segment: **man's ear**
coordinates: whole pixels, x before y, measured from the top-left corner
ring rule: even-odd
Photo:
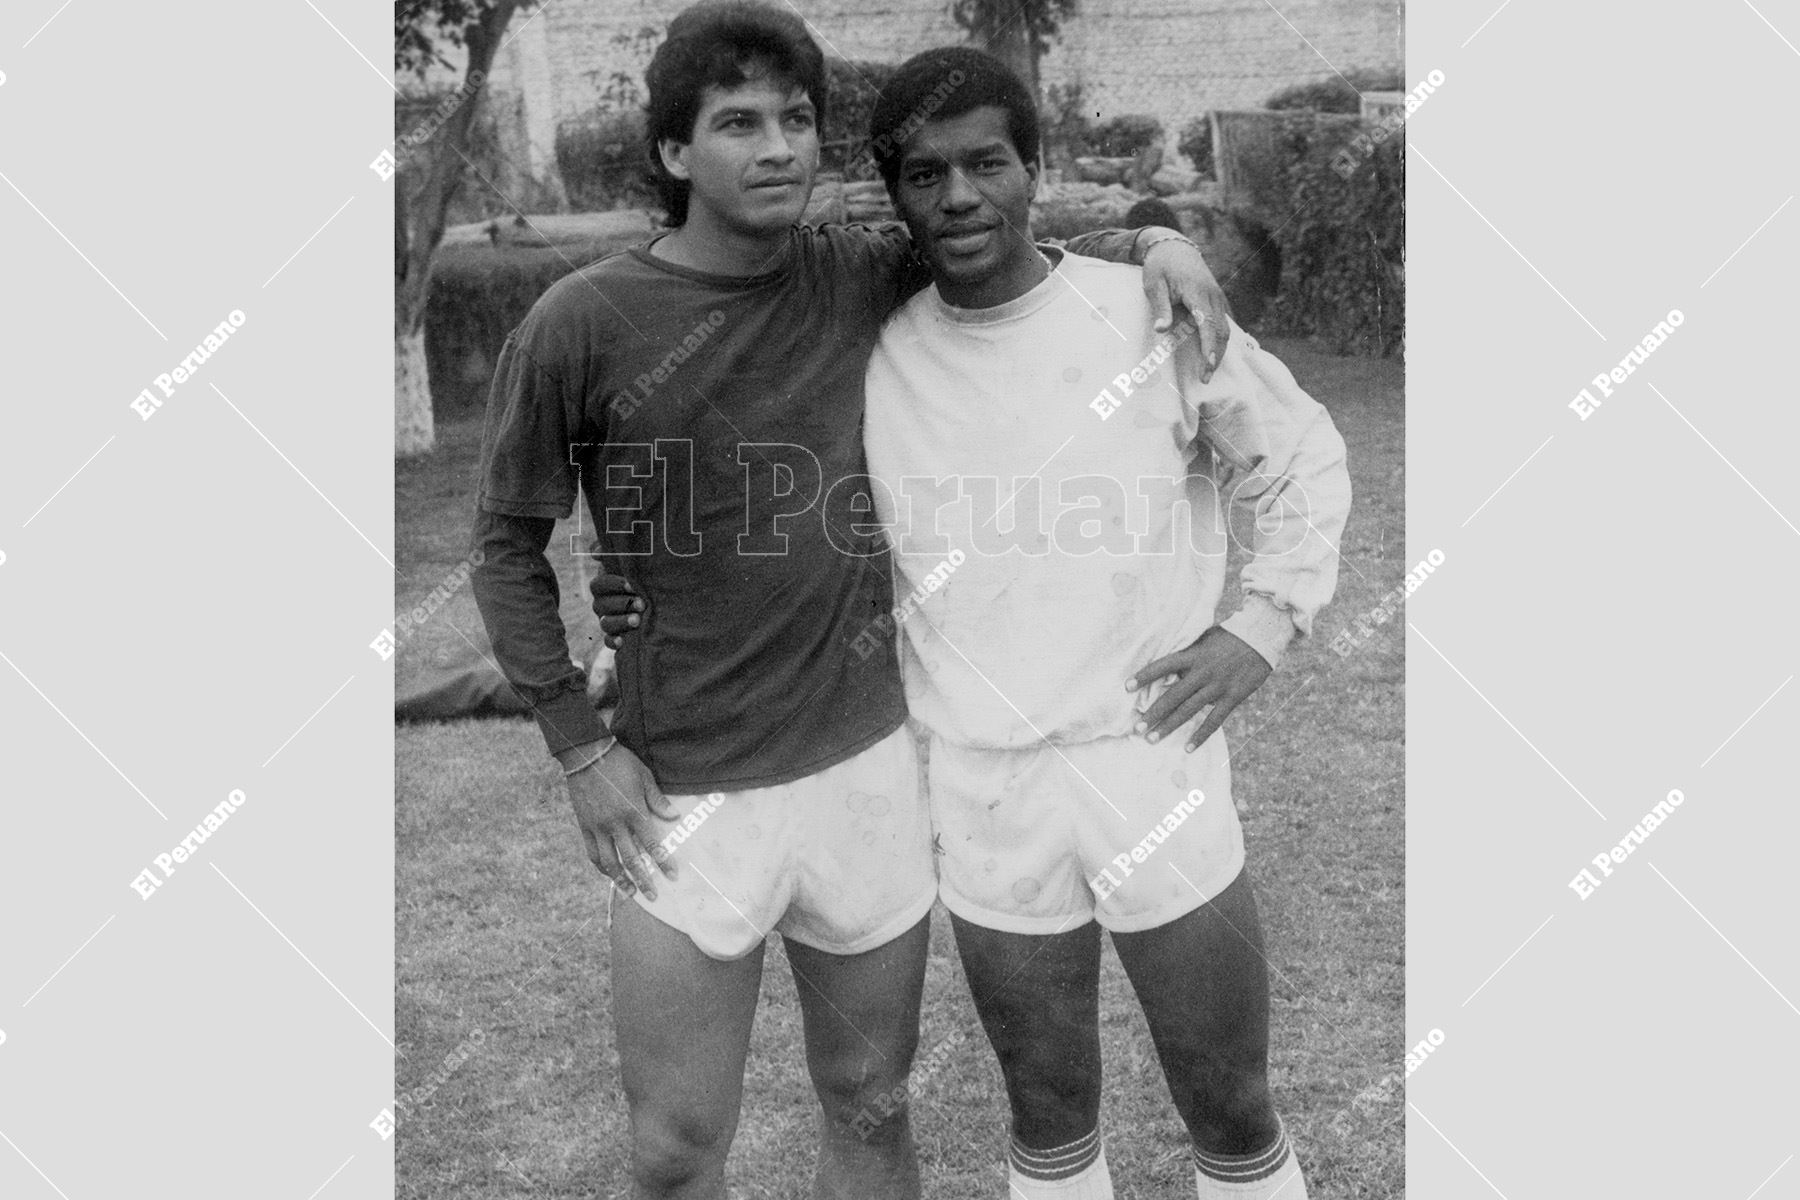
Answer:
[[[1031,161],[1023,164],[1028,177],[1029,198],[1035,201],[1038,184],[1041,176],[1042,154],[1040,149],[1039,155]]]
[[[685,163],[685,154],[689,144],[668,138],[658,140],[658,151],[662,164],[671,176],[679,180],[690,181],[690,175]]]

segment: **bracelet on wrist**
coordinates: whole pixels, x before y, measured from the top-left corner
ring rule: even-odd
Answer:
[[[1145,259],[1157,245],[1172,241],[1178,241],[1193,247],[1198,250],[1198,245],[1184,234],[1178,231],[1171,230],[1159,235],[1151,235],[1143,247],[1141,252]]]
[[[569,778],[601,761],[605,756],[617,743],[617,737],[608,738],[599,750],[576,766],[564,770],[565,778]]]

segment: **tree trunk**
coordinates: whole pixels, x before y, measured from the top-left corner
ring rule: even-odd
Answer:
[[[395,342],[395,455],[399,458],[430,452],[434,446],[434,428],[431,396],[428,379],[423,328],[415,331],[397,334]]]
[[[395,193],[395,452],[397,457],[426,452],[434,445],[434,427],[424,346],[424,320],[432,258],[444,232],[449,204],[462,183],[466,151],[486,80],[502,36],[515,11],[530,0],[497,0],[463,31],[467,55],[465,82],[469,98],[454,110],[434,138],[429,165],[422,183],[411,197]]]
[[[1032,47],[1025,0],[992,0],[986,7],[987,27],[976,31],[977,38],[985,49],[1006,64],[1027,86],[1035,101],[1041,101],[1036,57]]]

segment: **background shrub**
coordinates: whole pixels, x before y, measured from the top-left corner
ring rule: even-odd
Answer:
[[[1145,114],[1123,114],[1093,126],[1089,138],[1090,152],[1103,157],[1130,157],[1147,147],[1161,144],[1165,131],[1158,118]]]
[[[828,98],[826,117],[821,131],[821,171],[839,171],[846,179],[869,180],[879,178],[872,156],[867,151],[869,122],[880,90],[896,70],[895,64],[827,58]]]
[[[440,419],[482,409],[485,404],[495,363],[506,338],[550,285],[571,271],[645,239],[645,234],[539,247],[465,242],[440,246],[434,256],[426,313],[426,346],[434,408]],[[501,224],[511,227],[510,217]]]
[[[1066,85],[1053,83],[1046,91],[1046,101],[1040,112],[1040,134],[1047,163],[1053,166],[1064,167],[1075,158],[1092,154],[1092,122],[1089,116],[1081,82],[1076,80]]]
[[[1030,212],[1031,231],[1034,238],[1067,240],[1080,234],[1106,229],[1124,228],[1126,214],[1139,197],[1117,186],[1104,188],[1090,184],[1064,185],[1055,195],[1041,198],[1032,204]]]
[[[510,210],[505,202],[478,179],[473,171],[467,169],[447,211],[447,223],[456,224],[482,220]],[[395,100],[395,142],[429,122],[440,102],[456,94],[461,85],[409,88]],[[498,179],[503,169],[494,128],[492,98],[484,95],[475,122],[471,127],[465,152],[486,179]],[[399,157],[395,183],[408,202],[423,182],[432,156],[443,151],[441,127],[428,141]]]
[[[1355,114],[1360,113],[1360,94],[1371,91],[1405,91],[1401,75],[1390,69],[1352,69],[1342,77],[1335,74],[1326,79],[1292,86],[1277,92],[1265,101],[1264,108],[1276,110],[1310,109],[1314,111]]]
[[[645,119],[640,109],[595,112],[559,123],[555,138],[556,159],[570,204],[575,211],[601,211],[622,207],[656,207],[659,203],[652,178],[644,137]]]
[[[1215,175],[1211,121],[1203,115],[1193,119],[1183,128],[1177,146],[1178,151],[1188,159],[1203,179],[1213,179]]]
[[[1314,335],[1338,353],[1356,353],[1383,357],[1401,352],[1404,323],[1404,139],[1388,138],[1345,179],[1329,160],[1356,130],[1340,127],[1336,136],[1310,138],[1285,171],[1291,215],[1276,227],[1274,235],[1282,253],[1281,285],[1268,316],[1275,331]]]

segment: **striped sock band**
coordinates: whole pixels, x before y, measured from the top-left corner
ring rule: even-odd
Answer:
[[[1257,1182],[1275,1175],[1289,1159],[1291,1152],[1285,1125],[1281,1123],[1276,1139],[1264,1150],[1242,1155],[1221,1155],[1204,1151],[1197,1146],[1192,1147],[1193,1162],[1199,1173],[1217,1182],[1245,1184]]]
[[[1048,1182],[1064,1181],[1090,1168],[1101,1157],[1102,1143],[1097,1126],[1088,1134],[1065,1146],[1042,1150],[1027,1148],[1015,1136],[1010,1143],[1009,1160],[1014,1170],[1027,1179]]]

